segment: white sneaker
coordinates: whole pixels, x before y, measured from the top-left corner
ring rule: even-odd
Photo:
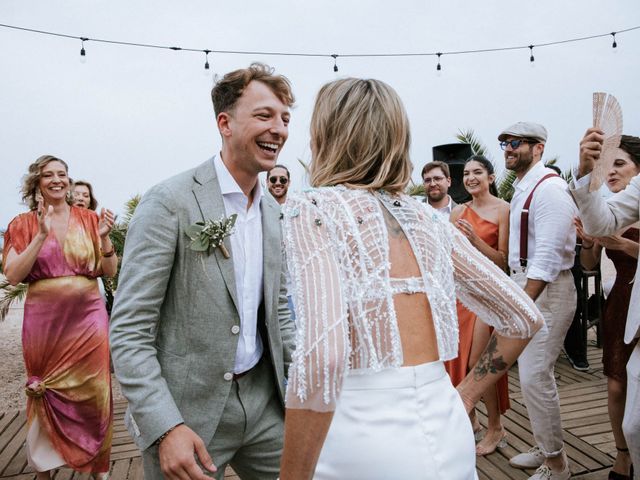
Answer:
[[[522,469],[527,469],[540,467],[545,462],[545,457],[542,451],[538,446],[534,446],[528,450],[528,452],[519,454],[509,460],[509,464],[514,467]]]
[[[536,471],[528,480],[569,480],[571,476],[571,473],[567,462],[564,469],[560,472],[555,472],[546,465],[541,465]]]

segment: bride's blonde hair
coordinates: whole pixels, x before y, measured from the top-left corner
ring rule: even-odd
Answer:
[[[409,157],[410,133],[408,118],[398,94],[387,84],[379,80],[346,78],[323,85],[317,96],[311,122],[311,139],[312,161],[310,167],[310,184],[315,187],[342,184],[352,188],[381,189],[394,193],[403,191],[410,179],[413,167]]]

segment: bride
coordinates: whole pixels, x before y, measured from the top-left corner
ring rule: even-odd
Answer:
[[[474,437],[467,414],[483,392],[503,375],[544,321],[532,301],[501,270],[472,246],[446,219],[442,219],[427,205],[402,194],[413,172],[409,156],[410,137],[408,119],[396,91],[381,81],[349,78],[326,84],[318,94],[311,122],[311,191],[289,196],[284,213],[285,248],[294,287],[294,302],[298,324],[297,348],[290,371],[286,402],[285,441],[281,465],[281,480],[322,479],[431,479],[470,480],[476,478]],[[442,364],[457,353],[456,297],[496,330],[472,372],[454,389]]]

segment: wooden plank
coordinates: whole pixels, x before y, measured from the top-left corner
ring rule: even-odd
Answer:
[[[70,480],[73,478],[74,474],[73,470],[72,470],[68,468],[63,468],[58,470],[54,477],[54,480]]]
[[[570,460],[574,480],[606,480],[615,454],[615,449],[607,412],[607,379],[602,375],[601,351],[589,345],[588,358],[592,368],[587,372],[578,372],[572,369],[565,358],[560,358],[556,365],[556,381],[558,385],[566,450]],[[522,398],[517,367],[513,367],[509,372],[509,387],[513,408],[503,416],[503,423],[508,433],[508,446],[495,452],[491,455],[477,459],[478,476],[482,480],[526,480],[533,472],[512,468],[508,463],[509,458],[531,447],[534,443],[531,427]],[[143,462],[123,423],[126,401],[114,402],[114,419],[111,467],[111,480],[141,480],[143,476]],[[15,425],[15,418],[24,418],[24,413],[13,412],[0,413],[0,460],[8,445],[15,451],[15,444],[11,443],[24,427]],[[20,446],[4,466],[5,470],[11,465],[11,471],[17,471],[25,458],[24,449]],[[89,478],[86,474],[78,474],[68,469],[60,469],[54,476],[54,480],[83,480]],[[11,476],[0,474],[0,478],[19,480],[34,480],[34,474],[25,472],[28,467]],[[487,425],[486,410],[481,403],[478,408],[478,417],[482,426]],[[225,472],[225,480],[240,480],[229,467]]]
[[[2,446],[2,451],[0,454],[0,474],[4,475],[5,471],[23,444],[26,433],[26,416],[22,413],[14,417],[12,421],[5,430],[0,439],[0,446]]]
[[[4,448],[4,444],[2,441],[2,434],[11,422],[18,416],[20,412],[13,410],[14,411],[9,411],[3,414],[0,413],[1,417],[0,418],[0,451]]]
[[[128,480],[138,480],[143,478],[143,464],[142,457],[135,457],[131,459],[131,463],[128,475]]]
[[[117,460],[119,461],[114,462],[111,471],[111,480],[127,480],[129,471],[130,463],[129,459]]]

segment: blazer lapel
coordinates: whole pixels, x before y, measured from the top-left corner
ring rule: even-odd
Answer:
[[[194,177],[194,183],[193,192],[203,220],[218,220],[222,217],[226,216],[223,199],[212,158],[197,168]],[[227,288],[237,310],[239,311],[235,280],[233,260],[232,261],[233,253],[229,239],[225,237],[224,244],[230,254],[230,258],[225,258],[220,249],[216,247],[211,254],[215,257],[225,282]]]
[[[269,319],[269,313],[274,311],[274,307],[278,300],[280,282],[282,255],[282,243],[280,225],[280,209],[278,204],[264,195],[261,201],[262,227],[263,233],[263,276],[265,309],[267,320]]]

